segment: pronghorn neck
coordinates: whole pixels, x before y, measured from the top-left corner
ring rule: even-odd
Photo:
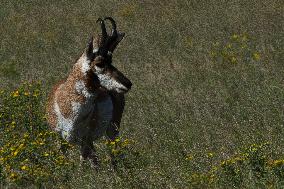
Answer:
[[[96,80],[96,76],[94,72],[92,70],[90,65],[91,61],[87,58],[86,53],[83,53],[74,65],[72,70],[67,79],[65,83],[65,90],[70,90],[69,94],[73,93],[71,92],[75,90],[77,94],[84,96],[85,99],[93,98],[97,96],[97,90],[100,86],[99,82],[100,81]]]
[[[77,61],[75,65],[75,67],[78,67],[79,66],[84,76],[86,76],[89,71],[90,73],[91,69],[90,64],[91,60],[88,59],[86,55],[86,53],[83,53],[79,59]]]

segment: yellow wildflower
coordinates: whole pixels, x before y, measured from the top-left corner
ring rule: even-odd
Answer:
[[[10,178],[13,179],[17,176],[16,175],[15,173],[11,173]]]
[[[122,147],[125,147],[130,144],[130,141],[131,140],[127,139],[122,143]]]
[[[28,167],[25,165],[21,167],[21,170],[28,170]]]
[[[29,96],[31,94],[28,92],[24,92],[25,97],[26,96]]]
[[[8,172],[9,171],[11,170],[11,166],[10,165],[6,165],[5,168]]]
[[[23,148],[24,146],[24,144],[20,144],[18,148],[19,149]]]
[[[209,158],[213,157],[214,154],[211,152],[210,151],[207,155],[208,159]]]
[[[18,97],[19,95],[19,91],[17,89],[13,94],[12,96],[14,97]]]
[[[231,43],[227,44],[227,48],[231,48],[233,46],[230,44]]]
[[[113,141],[118,142],[120,141],[120,138],[117,138]]]
[[[13,154],[13,156],[17,156],[17,155],[19,152],[17,149]]]
[[[253,59],[257,61],[260,59],[260,54],[256,52],[254,53],[253,54]]]
[[[117,155],[119,152],[119,150],[112,149],[111,151],[113,155]]]
[[[186,158],[186,160],[192,160],[193,158],[193,156],[192,155],[188,155]]]
[[[49,153],[44,153],[43,156],[47,157],[48,155],[49,157]]]
[[[221,162],[221,166],[223,166],[227,164],[227,161],[225,160]]]
[[[232,57],[231,60],[232,63],[236,63],[237,61],[236,57]]]
[[[237,34],[233,34],[232,37],[232,39],[236,40],[238,37],[238,35]]]
[[[33,94],[34,97],[38,97],[40,94],[40,90],[36,89]]]
[[[259,149],[255,148],[252,148],[251,151],[253,152],[255,152]]]
[[[277,166],[284,164],[284,160],[276,160],[272,163]]]

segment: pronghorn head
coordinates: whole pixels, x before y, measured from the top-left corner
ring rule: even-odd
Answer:
[[[125,93],[130,90],[132,85],[131,81],[127,78],[118,70],[112,65],[112,54],[118,44],[123,38],[125,34],[117,31],[115,21],[110,17],[106,17],[103,21],[100,17],[98,20],[100,23],[102,31],[102,35],[98,35],[95,39],[92,38],[88,45],[86,52],[87,57],[90,61],[90,67],[93,72],[96,76],[102,88],[110,92]],[[111,35],[108,35],[105,26],[104,20],[110,20],[112,26],[112,30]]]

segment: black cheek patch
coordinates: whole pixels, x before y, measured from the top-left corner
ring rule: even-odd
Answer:
[[[93,71],[89,70],[87,73],[87,78],[85,82],[86,87],[87,87],[90,92],[96,92],[94,91],[100,87],[100,83],[99,79],[95,73]]]

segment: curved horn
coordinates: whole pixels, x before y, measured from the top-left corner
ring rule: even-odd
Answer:
[[[102,36],[99,47],[99,50],[100,54],[105,55],[107,53],[107,49],[105,44],[108,40],[108,35],[106,29],[104,20],[102,18],[98,18],[97,22],[96,20],[97,24],[99,22],[101,24]]]
[[[90,60],[92,60],[93,56],[93,36],[92,36],[89,41],[87,45],[86,52],[87,58]]]
[[[102,34],[103,40],[107,38],[107,33],[105,25],[104,20],[100,18],[98,18],[97,22],[96,20],[97,23],[100,22],[102,31]]]
[[[105,17],[104,20],[109,20],[111,22],[112,26],[112,36],[117,36],[117,28],[116,23],[112,17]]]

